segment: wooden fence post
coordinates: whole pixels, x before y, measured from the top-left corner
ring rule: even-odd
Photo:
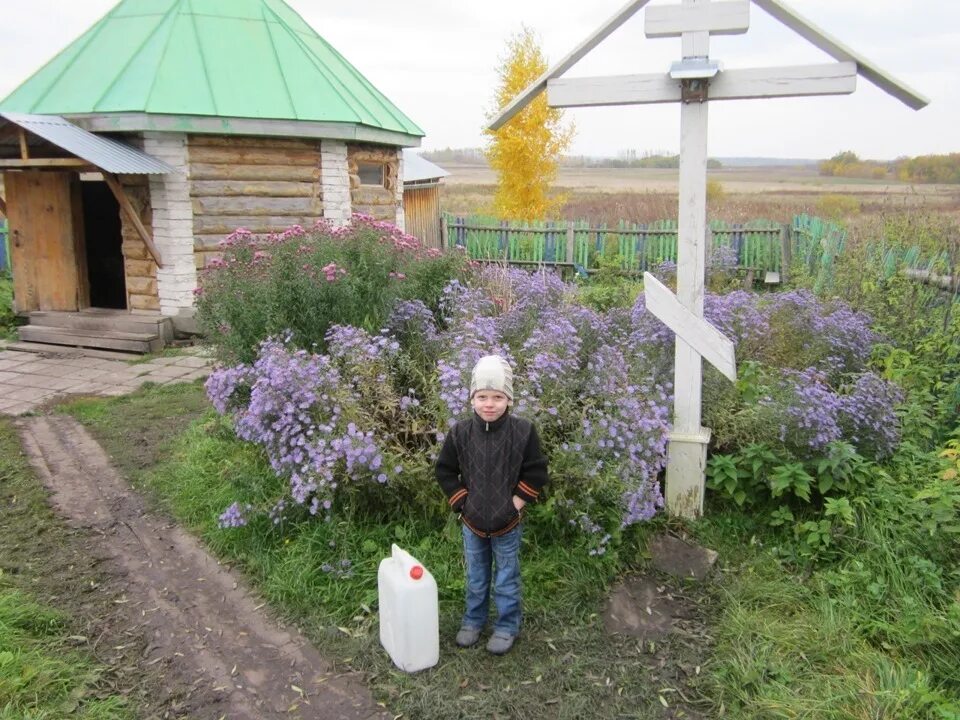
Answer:
[[[574,263],[575,247],[575,232],[573,224],[573,221],[568,221],[566,232],[566,255],[565,253],[566,262],[572,264]]]
[[[783,224],[781,235],[781,283],[788,282],[792,261],[792,223]]]
[[[448,216],[441,216],[440,221],[440,245],[441,249],[445,250],[449,249]]]

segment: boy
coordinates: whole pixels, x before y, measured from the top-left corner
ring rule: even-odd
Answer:
[[[453,511],[460,513],[466,563],[466,608],[456,642],[459,647],[469,647],[477,643],[487,620],[491,582],[498,617],[486,649],[501,656],[510,650],[520,630],[521,614],[521,594],[519,556],[524,505],[535,502],[548,479],[547,462],[541,450],[538,434],[532,422],[510,415],[509,409],[513,402],[512,369],[502,357],[492,355],[481,358],[473,369],[470,392],[474,415],[457,423],[447,435],[437,460],[436,477]]]

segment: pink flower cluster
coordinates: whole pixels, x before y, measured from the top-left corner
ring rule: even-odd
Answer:
[[[338,266],[333,261],[320,269],[325,275],[327,282],[334,282],[339,278],[347,274],[346,269]]]

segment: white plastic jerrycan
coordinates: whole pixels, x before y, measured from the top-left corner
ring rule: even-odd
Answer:
[[[434,666],[439,660],[439,625],[438,592],[436,581],[420,562],[394,543],[391,556],[381,560],[378,571],[379,615],[380,619],[380,640],[395,665],[405,672],[414,672]]]

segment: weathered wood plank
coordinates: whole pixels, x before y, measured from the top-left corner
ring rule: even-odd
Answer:
[[[103,173],[104,180],[117,200],[122,210],[133,225],[159,268],[163,267],[162,257],[154,244],[151,236],[141,221],[138,211],[134,208],[123,187],[115,176],[108,173]]]
[[[237,196],[235,197],[199,197],[192,199],[192,205],[195,216],[228,215],[255,216],[291,216],[320,215],[322,211],[322,203],[316,198],[255,197]]]
[[[188,155],[190,163],[237,164],[300,166],[310,167],[318,166],[320,155],[318,150],[290,150],[252,147],[223,148],[197,146],[199,147],[190,147]]]
[[[129,277],[126,281],[128,292],[132,294],[153,295],[157,295],[158,291],[157,282],[155,278],[141,277]]]
[[[395,205],[396,201],[395,195],[390,191],[385,188],[370,186],[362,186],[352,189],[351,194],[352,200],[354,205]]]
[[[85,302],[83,280],[80,276],[81,257],[72,205],[72,180],[70,172],[27,171],[19,173],[4,173],[4,183],[10,210],[9,223],[11,262],[13,269],[15,308],[18,312],[38,310],[53,310],[74,311]]]
[[[135,242],[124,241],[122,245],[122,253],[125,258],[137,260],[146,260],[150,258],[150,256],[144,244],[139,239]]]
[[[669,289],[649,273],[644,273],[644,291],[647,310],[667,325],[675,334],[681,338],[697,353],[717,368],[726,377],[735,383],[737,377],[734,343],[701,317],[697,317],[677,299]]]
[[[156,277],[156,264],[151,260],[145,260],[125,259],[124,263],[127,277],[128,279],[132,277]]]
[[[188,147],[231,148],[268,148],[290,150],[311,150],[319,153],[319,142],[314,140],[304,140],[287,138],[236,136],[190,135],[188,139]]]
[[[190,178],[194,181],[240,181],[245,180],[258,181],[320,182],[320,170],[319,163],[315,166],[305,166],[263,165],[239,163],[234,164],[198,163],[192,162],[190,166]]]
[[[725,100],[780,97],[793,97],[850,94],[856,90],[857,72],[856,64],[852,62],[838,62],[838,63],[785,67],[741,69],[721,72],[711,83],[708,92],[709,100]]]
[[[233,232],[238,228],[243,227],[255,233],[281,232],[296,224],[300,224],[305,228],[311,228],[319,216],[308,217],[302,216],[221,216],[206,215],[196,217],[194,221],[194,235],[203,235],[218,234],[225,235]]]
[[[190,192],[193,197],[222,197],[245,196],[274,197],[321,197],[319,183],[288,181],[265,181],[259,180],[214,180],[194,181],[191,185]]]
[[[737,0],[726,2],[712,2],[708,4],[652,6],[645,11],[645,35],[650,38],[677,37],[686,32],[706,31],[715,35],[728,35],[745,33],[749,28],[750,4],[749,0]]]
[[[775,97],[794,97],[853,93],[856,87],[856,67],[854,63],[832,63],[818,65],[730,70],[721,72],[710,83],[708,94],[710,101]],[[681,101],[680,84],[664,73],[617,76],[550,80],[548,87],[548,103],[553,107],[576,107],[663,103]]]
[[[160,308],[159,298],[157,296],[136,294],[131,293],[128,299],[131,309],[144,310],[159,310]]]
[[[88,161],[77,158],[33,158],[29,159],[0,159],[0,168],[13,168],[22,169],[56,167],[75,168],[92,167]]]

